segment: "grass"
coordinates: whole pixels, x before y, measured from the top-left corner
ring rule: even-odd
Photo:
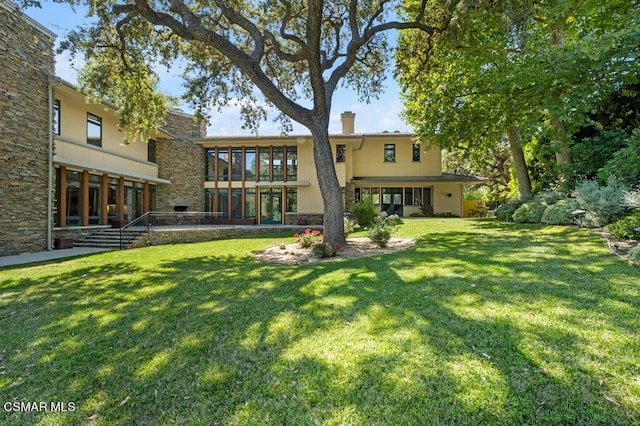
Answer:
[[[640,272],[607,252],[605,240],[585,230],[529,225],[504,224],[488,220],[407,220],[399,233],[417,238],[414,248],[394,254],[361,259],[297,266],[267,265],[254,260],[252,252],[291,239],[290,235],[158,247],[100,254],[53,263],[0,269],[0,402],[73,402],[74,412],[13,412],[0,408],[0,424],[310,424],[608,424],[640,423]]]

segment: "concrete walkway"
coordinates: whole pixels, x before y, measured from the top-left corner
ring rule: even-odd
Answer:
[[[70,257],[86,255],[108,251],[111,249],[87,247],[75,247],[68,249],[62,249],[47,251],[27,253],[17,255],[5,256],[0,257],[0,268],[2,267],[18,265],[36,262],[40,262],[66,258]]]

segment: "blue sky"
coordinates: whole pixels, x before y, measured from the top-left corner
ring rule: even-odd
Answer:
[[[386,89],[378,100],[374,100],[369,104],[359,103],[356,92],[340,87],[334,96],[330,129],[330,133],[340,133],[341,129],[340,120],[340,114],[344,111],[351,111],[356,113],[356,120],[355,129],[357,133],[396,131],[406,132],[411,130],[402,120],[399,115],[402,109],[398,92],[398,88],[392,78],[388,78],[385,83]],[[68,3],[63,4],[44,1],[42,9],[34,8],[29,8],[23,11],[29,16],[58,35],[58,41],[62,39],[67,32],[81,23],[85,16],[79,8],[77,14]],[[208,135],[215,136],[245,135],[250,134],[249,130],[242,129],[242,124],[240,118],[239,107],[229,106],[220,111],[213,111],[211,120],[207,129]],[[161,89],[168,94],[178,96],[182,93],[181,80],[177,71],[164,73],[161,77]],[[56,75],[71,82],[76,83],[75,73],[66,54],[56,56]],[[279,134],[279,126],[270,119],[261,124],[259,131],[261,135]],[[294,129],[293,134],[308,134],[309,132],[303,127],[294,123]],[[180,106],[184,111],[190,112],[186,106]]]

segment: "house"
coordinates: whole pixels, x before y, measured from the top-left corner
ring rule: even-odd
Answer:
[[[322,224],[323,205],[312,152],[313,139],[308,135],[285,136],[208,137],[192,139],[205,149],[205,177],[204,188],[205,210],[226,223],[289,224]],[[355,133],[355,114],[348,111],[341,115],[342,133],[330,136],[337,176],[343,190],[345,206],[348,210],[355,201],[368,200],[379,210],[405,217],[421,212],[426,205],[434,212],[463,216],[463,187],[470,183],[478,182],[478,178],[442,173],[441,151],[434,149],[427,151],[415,143],[415,136],[408,133]]]
[[[118,107],[107,102],[93,104],[73,85],[54,76],[53,33],[25,15],[9,0],[0,0],[0,114],[0,256],[50,249],[55,239],[76,238],[103,228],[117,227],[151,211],[206,212],[213,222],[233,224],[322,224],[323,208],[312,151],[313,140],[309,135],[258,137],[207,137],[203,123],[196,123],[191,115],[172,110],[165,119],[166,123],[147,143],[124,144],[118,127]],[[335,168],[343,191],[346,209],[359,200],[369,200],[381,211],[408,216],[429,205],[434,213],[463,214],[463,186],[478,179],[441,173],[440,150],[426,151],[415,145],[413,135],[402,133],[355,134],[355,113],[342,113],[342,133],[331,137]]]

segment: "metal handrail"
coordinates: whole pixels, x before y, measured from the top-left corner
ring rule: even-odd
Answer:
[[[185,229],[200,227],[204,226],[209,227],[224,226],[213,223],[223,212],[147,212],[120,228],[120,249],[124,249],[129,242],[135,238],[127,238],[127,231],[131,231],[135,227],[144,227],[144,232],[148,232],[153,228],[176,228]]]

